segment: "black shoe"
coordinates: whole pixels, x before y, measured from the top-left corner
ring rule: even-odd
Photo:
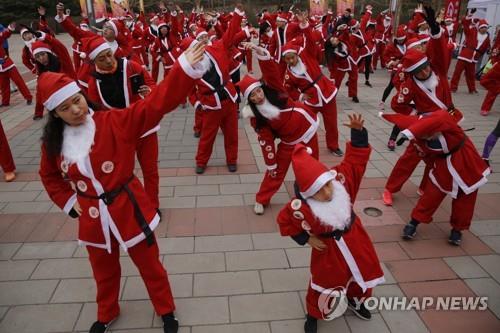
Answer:
[[[355,315],[361,319],[366,320],[370,320],[371,318],[371,314],[369,310],[364,306],[364,303],[360,303],[358,309],[356,302],[352,299],[348,299],[348,307]]]
[[[357,96],[353,96],[355,97],[352,97],[352,101],[355,103],[359,103],[359,100]]]
[[[237,170],[237,165],[235,164],[228,164],[227,167],[228,167],[228,171],[233,173],[234,172],[238,171]]]
[[[306,319],[304,326],[304,332],[307,333],[317,333],[317,319],[307,314]]]
[[[462,237],[462,235],[461,231],[453,229],[452,229],[449,237],[448,242],[453,245],[458,246],[460,245]]]
[[[104,333],[108,331],[110,327],[110,323],[112,322],[106,324],[99,321],[95,321],[97,322],[94,322],[89,331],[89,333]]]
[[[371,83],[369,81],[365,81],[365,85],[369,87],[372,87]]]
[[[342,157],[344,154],[344,152],[339,148],[338,148],[334,150],[330,150],[330,151],[332,154],[333,155],[338,157]]]
[[[206,167],[204,166],[196,166],[195,172],[198,174],[203,174],[205,171]]]
[[[194,137],[196,138],[200,138],[201,134],[200,132],[194,132]]]
[[[161,222],[162,220],[162,213],[158,207],[156,210],[158,215],[159,215],[160,220],[158,221]]]
[[[32,105],[32,100],[27,100],[26,103],[28,105]]]
[[[32,119],[36,121],[37,120],[39,120],[43,118],[43,116],[40,116],[36,115],[35,117],[34,115]]]
[[[402,238],[406,240],[410,240],[414,238],[418,224],[419,223],[413,220],[412,220],[404,227],[403,232]]]
[[[178,321],[172,311],[172,313],[167,314],[162,316],[164,333],[177,333],[178,331],[179,325]]]

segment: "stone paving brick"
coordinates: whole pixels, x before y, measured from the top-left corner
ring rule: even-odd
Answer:
[[[42,280],[40,281],[18,281],[0,282],[0,295],[3,295],[0,299],[0,305],[12,305],[35,304],[49,303],[48,302],[59,281],[57,280]]]
[[[242,195],[224,195],[216,196],[212,195],[203,196],[197,197],[196,207],[220,207],[235,206],[239,206],[243,205],[243,199]]]
[[[160,186],[174,186],[191,185],[195,185],[196,183],[196,177],[194,176],[185,176],[181,177],[177,176],[178,177],[161,177],[160,180]]]
[[[290,269],[282,269],[264,270],[260,271],[260,276],[261,274],[263,288],[265,293],[273,292],[296,291],[307,290],[311,274],[309,268],[292,268]]]
[[[309,267],[310,263],[311,249],[309,246],[303,246],[305,247],[287,249],[285,250],[291,267]]]
[[[41,261],[33,274],[31,278],[34,279],[54,279],[73,278],[77,278],[92,277],[91,268],[88,259],[84,258],[73,258],[71,259],[46,259]]]
[[[483,236],[500,235],[500,222],[497,220],[483,220],[479,221],[473,221],[469,230],[477,236]]]
[[[389,269],[387,267],[385,263],[381,262],[381,266],[383,271],[385,281],[384,284],[393,284],[397,283]]]
[[[271,250],[249,251],[230,252],[226,252],[226,262],[228,271],[241,270],[266,269],[273,268],[288,268],[288,262],[284,252],[281,248],[280,250]]]
[[[77,247],[77,242],[51,242],[49,243],[25,243],[19,250],[16,254],[13,259],[17,260],[24,259],[40,259],[63,258],[68,258],[72,256],[75,251]]]
[[[32,273],[38,264],[38,260],[32,260],[12,261],[0,261],[0,281],[4,281],[25,280],[29,279]]]
[[[453,270],[460,278],[465,279],[474,278],[489,277],[488,273],[483,270],[471,257],[467,256],[460,257],[448,257],[443,259]]]
[[[160,208],[195,208],[196,206],[196,197],[167,197],[161,198],[160,196],[159,200],[160,204]]]
[[[225,271],[225,259],[223,253],[202,253],[198,254],[189,254],[169,255],[165,255],[163,263],[169,273],[174,274],[208,272],[220,272]]]
[[[484,236],[478,237],[492,249],[497,253],[500,253],[500,236],[498,235],[494,236]]]
[[[345,320],[347,321],[347,325],[349,326],[350,332],[355,333],[364,333],[368,332],[373,333],[390,333],[390,331],[380,314],[374,313],[376,314],[372,314],[372,317],[370,321],[361,320],[355,316],[345,316]]]
[[[169,274],[169,282],[171,286],[174,298],[179,298],[192,297],[193,295],[192,288],[193,290],[193,278],[191,274]],[[123,293],[121,299],[126,300],[140,300],[149,299],[149,294],[148,296],[147,290],[141,277],[137,276],[128,277],[124,285]]]
[[[494,333],[500,331],[500,325],[499,321],[495,321],[495,317],[490,311],[426,311],[420,314],[421,318],[425,321],[431,332],[444,332],[465,333],[473,331],[488,333]]]
[[[437,280],[455,279],[456,277],[455,273],[441,259],[419,259],[417,260],[410,260],[394,261],[385,263],[387,267],[391,272],[396,280],[399,282],[410,282],[414,281]]]
[[[45,213],[49,211],[54,204],[51,202],[10,202],[3,208],[2,213],[11,214],[34,213]]]
[[[4,244],[0,244],[0,260],[7,260],[12,258],[12,257],[20,247],[21,247],[22,243],[6,243]]]
[[[244,322],[261,321],[278,320],[295,319],[304,317],[304,312],[297,292],[290,292],[288,293],[279,293],[252,295],[229,296],[229,302],[231,318],[231,322]]]
[[[63,303],[86,302],[95,302],[96,296],[96,281],[92,278],[87,278],[83,279],[65,279],[61,280],[56,289],[51,299],[51,303]]]
[[[258,271],[243,271],[241,272],[204,273],[200,274],[195,274],[194,279],[194,296],[218,296],[231,295],[248,294],[261,293],[262,289]]]
[[[404,241],[400,242],[401,246],[409,256],[413,259],[434,258],[441,257],[462,256],[466,254],[461,248],[456,246],[452,246],[446,241],[442,239],[433,239],[431,240],[424,240]]]
[[[47,332],[45,333],[58,332],[71,332],[80,312],[81,304],[47,304],[43,305],[28,305],[15,307],[11,308],[0,324],[0,332],[13,332],[34,333]]]
[[[202,298],[189,298],[176,300],[176,314],[181,324],[186,326],[197,325],[225,324],[230,322],[230,315],[227,297],[204,297]],[[156,320],[155,327],[157,322]]]
[[[490,274],[490,276],[500,283],[500,255],[486,255],[482,256],[473,256],[473,259],[486,271]]]
[[[34,215],[30,214],[25,214],[17,216],[14,215],[4,215],[8,218],[3,219],[2,228],[2,233],[0,236],[0,243],[23,242],[30,234],[36,226],[40,221],[40,218]],[[2,216],[0,214],[0,219]]]
[[[300,333],[304,332],[304,320],[284,320],[282,321],[275,321],[271,322],[272,333]],[[349,333],[350,331],[345,319],[345,317],[339,317],[330,322],[322,321],[318,321],[318,333],[337,332],[344,333]]]
[[[191,185],[189,186],[176,186],[175,189],[175,193],[174,191],[176,197],[191,196],[215,195],[219,194],[219,186],[217,185]]]
[[[153,320],[154,312],[151,302],[149,300],[145,301],[120,301],[120,315],[117,319],[112,325],[112,330],[119,329],[150,328]]]
[[[401,247],[399,243],[395,242],[387,242],[385,243],[378,243],[374,244],[375,249],[377,253],[379,260],[384,261],[404,260],[409,258],[405,251]]]
[[[284,237],[277,233],[262,233],[258,234],[251,234],[255,250],[266,249],[289,248],[297,248],[302,246],[299,245],[289,237]]]
[[[202,326],[194,326],[192,329],[192,333],[231,333],[235,332],[242,333],[271,333],[268,323],[249,323],[247,324],[236,324],[224,325]]]
[[[8,183],[2,182],[0,188],[0,192],[7,193],[15,191],[19,191],[25,187],[27,183],[28,182],[16,181],[14,182],[10,182]],[[5,200],[8,201],[10,200]]]
[[[476,295],[480,296],[484,296],[488,297],[488,309],[494,313],[499,320],[500,318],[500,285],[494,280],[490,278],[479,278],[477,279],[465,279],[464,281],[467,285]]]
[[[194,250],[194,237],[179,237],[177,238],[157,238],[157,243],[159,247],[160,254],[173,254],[192,253]]]
[[[225,176],[220,175],[214,176],[216,175],[211,175],[209,176],[198,176],[197,179],[197,184],[231,184],[240,183],[240,177],[237,175],[223,175]]]
[[[233,251],[252,250],[253,248],[252,241],[250,235],[230,235],[226,236],[203,236],[195,238],[195,252],[210,252]]]

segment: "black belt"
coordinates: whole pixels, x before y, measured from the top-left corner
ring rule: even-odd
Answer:
[[[221,101],[225,100],[229,98],[229,95],[225,89],[225,82],[224,84],[213,88],[213,91],[218,94],[220,101]]]
[[[331,232],[321,233],[319,236],[323,238],[333,238],[338,241],[343,235],[349,231],[357,216],[354,212],[355,211],[351,211],[351,217],[349,225],[344,228],[343,230],[337,229]]]
[[[302,92],[306,92],[306,91],[314,86],[324,75],[321,73],[307,86],[302,91]]]
[[[122,191],[126,192],[134,208],[134,214],[137,221],[142,231],[146,237],[147,244],[150,246],[154,244],[153,232],[149,226],[145,218],[133,193],[130,189],[128,185],[135,177],[133,174],[124,184],[115,189],[111,191],[105,192],[98,196],[88,195],[84,193],[77,189],[77,194],[85,198],[102,200],[107,206],[111,205],[115,199]]]
[[[445,158],[455,153],[463,147],[465,143],[465,139],[466,137],[464,134],[464,137],[457,146],[456,146],[447,153],[440,154],[439,157],[441,158]]]

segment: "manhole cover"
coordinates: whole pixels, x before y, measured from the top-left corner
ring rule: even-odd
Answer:
[[[380,217],[382,215],[382,211],[380,209],[373,207],[366,207],[363,211],[365,214],[371,217]]]

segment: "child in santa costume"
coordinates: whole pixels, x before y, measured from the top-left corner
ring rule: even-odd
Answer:
[[[298,101],[291,99],[287,93],[282,81],[280,80],[278,64],[273,60],[268,50],[247,42],[244,47],[255,50],[263,76],[263,83],[249,75],[245,76],[239,83],[240,90],[244,100],[247,100],[249,105],[242,110],[243,117],[250,117],[251,124],[257,134],[259,143],[262,151],[267,170],[256,197],[254,212],[259,215],[263,214],[265,206],[269,204],[272,197],[278,190],[283,182],[289,167],[294,146],[299,143],[307,145],[312,149],[314,157],[318,158],[318,140],[316,134],[319,122],[315,113],[311,108]],[[281,140],[276,148],[275,144],[276,137]]]
[[[311,278],[306,298],[307,316],[305,327],[305,333],[315,333],[317,329],[317,319],[332,318],[328,308],[323,302],[324,298],[339,291],[343,297],[347,297],[349,307],[359,317],[366,320],[371,319],[371,314],[363,304],[363,300],[371,295],[372,288],[384,281],[383,273],[376,253],[369,236],[363,227],[360,219],[353,211],[354,202],[369,159],[371,149],[368,143],[368,134],[363,125],[363,120],[360,115],[349,116],[351,122],[345,125],[351,128],[351,141],[347,143],[346,153],[342,163],[330,169],[311,156],[305,146],[300,144],[295,147],[292,157],[292,164],[296,179],[296,197],[283,207],[277,218],[281,235],[290,236],[300,245],[309,244],[312,248],[310,268]]]
[[[178,323],[173,313],[175,307],[167,274],[159,258],[159,251],[153,232],[161,219],[139,180],[134,174],[136,147],[142,135],[155,127],[166,113],[173,111],[184,100],[204,71],[198,63],[203,57],[204,48],[201,44],[183,53],[172,69],[172,73],[145,98],[123,109],[104,112],[95,112],[89,107],[76,82],[63,74],[48,72],[42,74],[39,81],[39,89],[44,105],[49,111],[49,119],[44,129],[41,160],[39,173],[43,184],[50,198],[62,209],[72,217],[79,217],[78,243],[86,245],[97,288],[97,320],[90,329],[90,333],[103,333],[109,329],[109,325],[120,313],[118,301],[120,289],[120,247],[129,254],[141,274],[156,312],[164,320],[164,333],[175,333],[178,329]],[[73,188],[65,177],[73,183]]]
[[[455,118],[445,110],[440,110],[417,116],[395,115],[382,115],[385,119],[397,125],[402,131],[403,139],[411,139],[411,143],[423,158],[429,171],[428,175],[429,181],[425,182],[423,192],[411,214],[411,220],[403,229],[403,239],[410,240],[416,235],[417,226],[421,223],[430,223],[434,214],[447,194],[452,197],[452,209],[450,223],[452,227],[449,238],[449,242],[454,245],[460,245],[463,230],[469,229],[473,215],[478,189],[488,181],[486,177],[490,172],[489,167],[481,158],[474,145],[457,123]]]
[[[0,122],[0,166],[4,173],[4,181],[9,182],[14,181],[16,177],[15,170],[15,165],[9,145],[8,141],[3,128],[1,121]]]

